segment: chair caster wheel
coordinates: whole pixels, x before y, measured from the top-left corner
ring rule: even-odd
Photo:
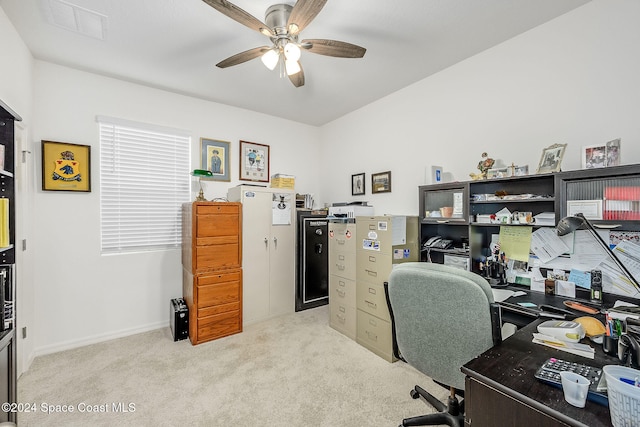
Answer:
[[[410,391],[410,396],[414,399],[418,399],[420,396],[418,392],[414,389]]]

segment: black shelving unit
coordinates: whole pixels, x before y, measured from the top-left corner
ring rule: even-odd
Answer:
[[[0,172],[0,199],[8,199],[8,210],[0,217],[5,221],[3,234],[7,231],[8,224],[8,240],[2,243],[0,250],[0,311],[3,317],[0,321],[0,402],[17,403],[16,335],[15,284],[15,203],[15,121],[21,121],[20,117],[0,100]],[[0,422],[9,421],[17,424],[17,413],[14,411],[2,412],[0,414]]]

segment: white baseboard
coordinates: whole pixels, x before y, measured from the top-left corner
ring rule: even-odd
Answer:
[[[41,347],[37,347],[34,351],[33,356],[30,358],[32,362],[35,357],[89,345],[111,340],[162,328],[170,326],[168,321],[162,321],[133,328],[116,331],[84,338],[76,340],[72,340]]]

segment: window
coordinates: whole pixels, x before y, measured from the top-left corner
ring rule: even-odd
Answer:
[[[111,118],[98,116],[100,147],[100,197],[101,219],[101,253],[112,253],[173,248],[179,248],[181,244],[181,205],[190,200],[190,154],[191,138],[189,132]]]

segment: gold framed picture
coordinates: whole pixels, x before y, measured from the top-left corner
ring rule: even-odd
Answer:
[[[537,174],[557,172],[561,171],[561,164],[567,144],[554,144],[544,149],[536,172]]]
[[[42,140],[42,187],[43,191],[66,191],[91,192],[90,146],[77,144]]]
[[[385,172],[377,173],[371,175],[372,185],[372,193],[378,193],[391,192],[391,174],[390,170]]]

